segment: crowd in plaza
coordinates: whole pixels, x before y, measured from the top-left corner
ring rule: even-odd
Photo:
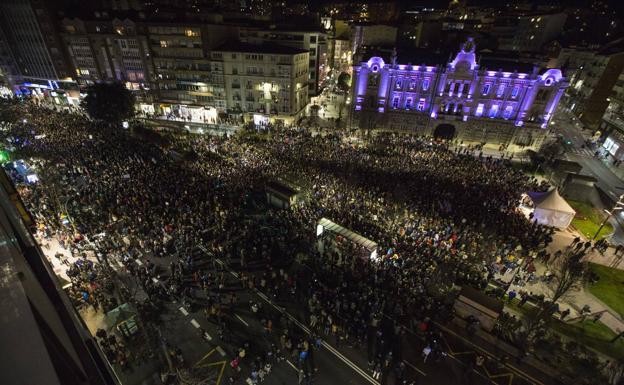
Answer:
[[[366,347],[373,374],[383,380],[392,374],[398,384],[407,379],[401,358],[401,340],[407,329],[418,329],[427,336],[428,357],[442,354],[432,320],[447,320],[452,314],[444,295],[456,284],[484,288],[494,274],[494,266],[510,258],[533,258],[551,239],[551,230],[528,220],[517,209],[521,193],[541,188],[535,180],[508,166],[501,160],[464,154],[428,139],[387,134],[359,140],[346,133],[314,134],[307,130],[281,129],[262,136],[254,135],[177,137],[172,145],[192,151],[194,160],[181,160],[171,156],[169,151],[122,130],[89,121],[85,116],[24,104],[12,105],[21,117],[2,133],[15,149],[16,155],[37,165],[40,183],[20,186],[21,194],[35,218],[40,235],[64,240],[65,246],[82,259],[72,269],[73,293],[77,301],[98,307],[115,295],[96,277],[104,272],[85,258],[87,240],[100,263],[107,266],[116,255],[150,298],[209,298],[205,313],[227,333],[227,310],[240,304],[222,291],[224,275],[201,269],[191,250],[201,244],[212,254],[244,272],[247,264],[257,262],[266,266],[263,274],[241,274],[245,287],[255,287],[277,298],[293,297],[305,306],[306,323],[314,335],[309,339],[293,332],[294,327],[267,314],[259,315],[274,340],[265,349],[274,360],[287,353],[298,357],[303,371],[299,382],[309,381],[313,374],[313,348],[322,339],[335,343]],[[322,252],[316,247],[315,224],[323,216],[379,243],[378,259],[364,258],[356,246],[338,238]],[[283,176],[295,181],[306,194],[305,203],[281,211],[259,203],[267,182]],[[267,373],[268,358],[246,360],[243,346],[237,359],[250,362],[253,382]],[[288,270],[293,263],[302,263],[302,269]],[[174,260],[163,267],[161,261],[174,255]],[[106,343],[116,353],[117,343]],[[126,356],[116,356],[127,365]]]

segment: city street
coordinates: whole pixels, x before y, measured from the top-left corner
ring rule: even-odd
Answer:
[[[237,375],[228,364],[245,342],[249,343],[246,356],[250,361],[257,357],[264,356],[270,349],[271,343],[277,344],[279,330],[285,325],[275,322],[273,335],[267,335],[261,322],[263,318],[282,319],[292,323],[302,339],[314,335],[303,321],[304,312],[293,297],[269,298],[259,290],[241,289],[240,272],[223,266],[223,261],[217,259],[217,264],[210,262],[213,258],[201,245],[194,250],[194,258],[200,261],[197,266],[201,269],[219,268],[210,270],[217,274],[226,271],[226,284],[221,293],[236,293],[237,303],[231,308],[224,320],[228,330],[221,339],[215,322],[207,319],[204,313],[205,299],[202,295],[195,297],[192,306],[185,306],[178,301],[167,304],[167,313],[161,317],[164,322],[163,332],[168,343],[180,347],[187,363],[199,372],[210,364],[214,370],[208,373],[218,379]],[[496,384],[500,385],[517,384],[549,384],[535,379],[528,373],[524,373],[513,364],[501,365],[494,360],[483,369],[467,370],[467,364],[479,354],[489,355],[484,350],[451,329],[444,328],[441,334],[443,345],[447,355],[438,362],[423,363],[420,352],[425,345],[423,337],[410,329],[402,338],[402,355],[408,377],[417,384]],[[351,346],[336,347],[334,339],[331,335],[323,338],[322,348],[315,351],[313,384],[331,384],[335,383],[356,384],[368,383],[376,385],[382,383],[394,384],[392,373],[380,380],[376,380],[371,377],[372,372],[366,361],[364,349]],[[267,384],[288,384],[297,379],[299,363],[297,357],[286,357],[285,361],[275,363],[265,380]],[[262,303],[261,315],[253,313],[249,306],[251,302]],[[261,266],[247,266],[246,272],[260,274]],[[241,374],[244,378],[250,369],[247,361],[243,360]],[[205,330],[211,341],[202,338],[200,330]],[[231,261],[232,265],[237,266],[239,261]],[[161,260],[165,269],[166,260]],[[300,269],[309,269],[306,265]]]

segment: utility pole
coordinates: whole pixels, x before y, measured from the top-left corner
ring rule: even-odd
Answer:
[[[607,222],[615,212],[623,209],[624,207],[624,194],[620,195],[619,199],[615,204],[613,208],[609,211],[607,211],[607,216],[601,224],[597,231],[591,240],[595,240]]]

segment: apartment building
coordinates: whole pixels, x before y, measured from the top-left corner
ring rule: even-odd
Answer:
[[[247,120],[253,120],[256,124],[260,124],[276,120],[289,121],[301,114],[308,102],[309,56],[309,51],[295,48],[271,44],[227,43],[211,52],[212,67],[214,72],[224,78],[225,97],[223,101],[230,115],[241,115]]]
[[[490,33],[498,38],[498,49],[508,51],[533,52],[539,52],[543,50],[545,44],[557,38],[561,35],[567,16],[565,13],[531,13],[521,12],[521,13],[505,15],[497,15],[494,20]]]
[[[64,83],[71,83],[71,73],[66,54],[58,35],[54,19],[54,11],[51,7],[52,4],[42,0],[2,0],[0,4],[0,28],[2,32],[3,50],[10,55],[3,58],[2,66],[4,70],[16,71],[9,75],[13,82],[12,86],[17,93],[36,94],[41,94],[42,90],[46,92],[60,87]]]
[[[621,73],[624,69],[624,38],[615,41],[599,49],[583,48],[567,48],[562,50],[558,59],[558,65],[565,67],[570,74],[570,86],[566,93],[565,105],[572,110],[587,127],[597,130],[603,119],[602,118],[609,104],[608,99]]]
[[[237,29],[229,26],[216,24],[166,23],[149,23],[147,27],[148,38],[154,67],[154,73],[152,80],[157,100],[153,113],[198,121],[215,122],[219,112],[224,112],[227,107],[225,103],[224,79],[219,71],[211,67],[210,51],[237,35]]]
[[[353,53],[352,46],[352,41],[347,37],[339,37],[332,39],[333,45],[333,50],[331,50],[333,54],[333,60],[332,67],[337,70],[343,72],[351,72],[352,66]]]
[[[624,160],[624,71],[618,77],[618,79],[613,87],[610,95],[607,100],[609,104],[604,113],[599,128],[601,134],[604,139],[602,146],[605,152],[611,156],[613,161],[620,161]]]
[[[317,95],[320,91],[321,86],[327,74],[329,61],[328,54],[328,36],[326,32],[309,28],[279,27],[274,26],[259,27],[255,26],[247,27],[241,27],[239,37],[240,41],[245,43],[258,44],[266,43],[294,48],[309,51],[309,65],[308,74],[309,78],[307,82],[310,95]]]
[[[66,47],[75,72],[74,76],[80,85],[88,85],[100,81],[120,81],[125,83],[127,88],[133,90],[140,90],[148,88],[152,69],[149,47],[142,26],[127,19],[122,20],[118,19],[108,20],[84,21],[77,18],[72,19],[63,19],[62,24],[63,31],[61,35]]]

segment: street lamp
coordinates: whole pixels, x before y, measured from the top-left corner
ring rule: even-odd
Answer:
[[[623,194],[621,195],[620,195],[619,199],[614,206],[612,210],[609,211],[607,210],[604,211],[608,214],[607,216],[601,224],[597,231],[591,240],[595,240],[600,232],[603,228],[607,222],[616,211],[621,211],[624,207],[624,194]]]

